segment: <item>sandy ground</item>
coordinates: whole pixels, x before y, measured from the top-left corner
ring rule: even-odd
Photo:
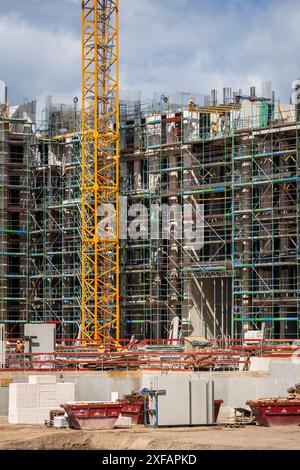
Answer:
[[[52,449],[79,450],[136,450],[140,449],[145,450],[239,450],[247,449],[254,450],[262,449],[271,450],[300,450],[300,426],[295,426],[264,428],[256,426],[251,426],[235,429],[222,427],[182,428],[152,429],[146,429],[142,426],[137,426],[129,430],[122,429],[107,431],[89,431],[61,430],[49,429],[43,426],[8,425],[6,418],[0,418],[0,450],[11,450],[15,449],[24,450],[48,450]]]

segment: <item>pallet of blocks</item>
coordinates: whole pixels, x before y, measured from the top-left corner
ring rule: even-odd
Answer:
[[[75,400],[75,383],[60,383],[56,382],[56,377],[51,375],[30,375],[28,383],[13,383],[9,385],[9,414],[8,421],[12,424],[44,424],[46,420],[49,420],[49,414],[52,409],[60,408],[60,404]]]
[[[60,408],[61,409],[51,409],[49,413],[49,420],[45,420],[45,426],[51,428],[54,426],[54,419],[57,417],[64,417],[65,415],[65,414],[64,410]]]

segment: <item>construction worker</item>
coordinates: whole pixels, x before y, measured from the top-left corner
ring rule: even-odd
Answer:
[[[15,347],[15,351],[17,354],[21,354],[23,351],[23,343],[19,340],[18,339]]]
[[[195,102],[194,104],[193,100],[189,100],[189,104],[188,105],[189,111],[194,111],[195,109]]]
[[[245,356],[245,361],[243,367],[243,371],[248,371],[250,367],[251,361],[251,353],[250,351],[246,351]]]
[[[174,141],[178,141],[179,139],[179,134],[180,130],[179,125],[178,123],[173,123],[171,127],[171,131],[174,137]]]

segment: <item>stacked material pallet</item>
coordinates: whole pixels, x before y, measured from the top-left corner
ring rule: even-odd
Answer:
[[[44,424],[45,420],[49,419],[49,413],[51,409],[58,407],[63,403],[75,400],[75,383],[56,383],[56,376],[39,375],[29,377],[29,383],[12,383],[9,387],[9,423],[14,424]]]
[[[61,409],[54,409],[50,410],[49,416],[49,420],[47,420],[45,421],[45,425],[48,427],[53,427],[54,423],[54,418],[56,417],[60,417],[65,415],[65,411],[64,410],[60,408]]]
[[[68,424],[67,418],[64,416],[55,416],[54,419],[53,423],[53,427],[57,429],[64,429],[69,427]]]

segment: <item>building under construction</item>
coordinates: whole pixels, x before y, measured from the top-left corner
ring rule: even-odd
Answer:
[[[184,102],[166,95],[150,102],[122,101],[120,107],[120,193],[126,200],[130,224],[130,209],[135,203],[147,210],[148,218],[140,227],[140,236],[123,237],[120,242],[120,276],[121,338],[156,339],[198,336],[209,338],[241,338],[246,330],[261,330],[267,338],[299,338],[299,272],[299,137],[300,117],[297,105],[282,105],[272,96],[258,96],[253,88],[248,95],[226,89],[219,103],[216,91],[199,103],[191,94]],[[81,295],[81,115],[78,103],[65,104],[54,98],[48,98],[42,123],[37,126],[35,120],[35,103],[29,103],[10,109],[6,98],[1,106],[0,127],[0,205],[0,257],[1,296],[0,323],[5,324],[7,337],[22,337],[25,323],[55,323],[57,338],[79,338],[82,300]],[[152,213],[158,206],[183,207],[187,204],[192,208],[191,214],[175,217],[177,211],[171,211],[164,227],[164,236],[153,236]],[[181,232],[187,223],[192,229],[197,219],[199,206],[204,226],[202,248],[187,246],[183,237],[176,237],[181,220]]]

